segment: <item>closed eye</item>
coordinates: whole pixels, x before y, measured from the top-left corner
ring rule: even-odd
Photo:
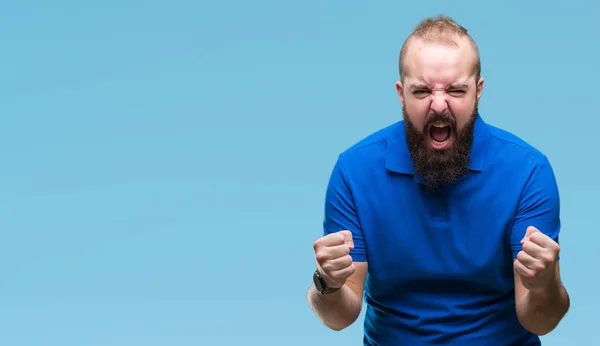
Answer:
[[[458,97],[462,96],[467,92],[463,90],[449,90],[448,92],[451,96],[455,96]]]

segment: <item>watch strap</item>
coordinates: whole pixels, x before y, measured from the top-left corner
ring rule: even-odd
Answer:
[[[327,285],[320,274],[320,273],[317,268],[314,273],[313,276],[313,280],[316,288],[319,293],[325,295],[334,293],[341,289],[341,287],[335,288],[327,287]]]

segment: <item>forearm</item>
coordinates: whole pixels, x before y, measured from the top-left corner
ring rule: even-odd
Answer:
[[[357,319],[360,314],[362,303],[361,298],[357,296],[351,288],[346,284],[341,289],[334,293],[325,295],[320,294],[316,289],[314,285],[311,285],[307,297],[309,305],[318,318],[329,328],[339,331],[349,326]]]
[[[553,330],[564,316],[568,310],[570,305],[570,299],[568,294],[561,282],[557,282],[544,293],[535,294],[531,292],[526,292],[517,304],[517,313],[520,321],[524,328],[537,335],[545,335]]]

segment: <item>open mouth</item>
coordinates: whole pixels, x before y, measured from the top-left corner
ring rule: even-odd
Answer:
[[[429,127],[429,133],[431,141],[432,146],[436,149],[443,149],[449,146],[452,138],[452,127],[450,123],[443,121],[437,121],[432,123]]]

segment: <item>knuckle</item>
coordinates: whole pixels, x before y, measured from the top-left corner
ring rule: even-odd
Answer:
[[[317,239],[313,244],[313,248],[316,252],[321,246],[322,242],[321,238],[319,239]]]
[[[353,266],[353,261],[351,256],[349,255],[348,254],[345,258],[345,259],[347,266]]]
[[[316,258],[317,262],[318,262],[323,265],[326,260],[327,260],[328,257],[325,252],[319,251],[316,254]]]
[[[533,279],[535,275],[535,271],[531,270],[523,270],[523,275],[528,279]]]
[[[345,235],[350,238],[352,237],[352,233],[349,229],[345,229],[341,231],[340,232],[340,233]]]
[[[521,267],[517,266],[515,266],[514,269],[517,274],[521,277],[524,277],[525,276],[525,272],[524,271]]]

